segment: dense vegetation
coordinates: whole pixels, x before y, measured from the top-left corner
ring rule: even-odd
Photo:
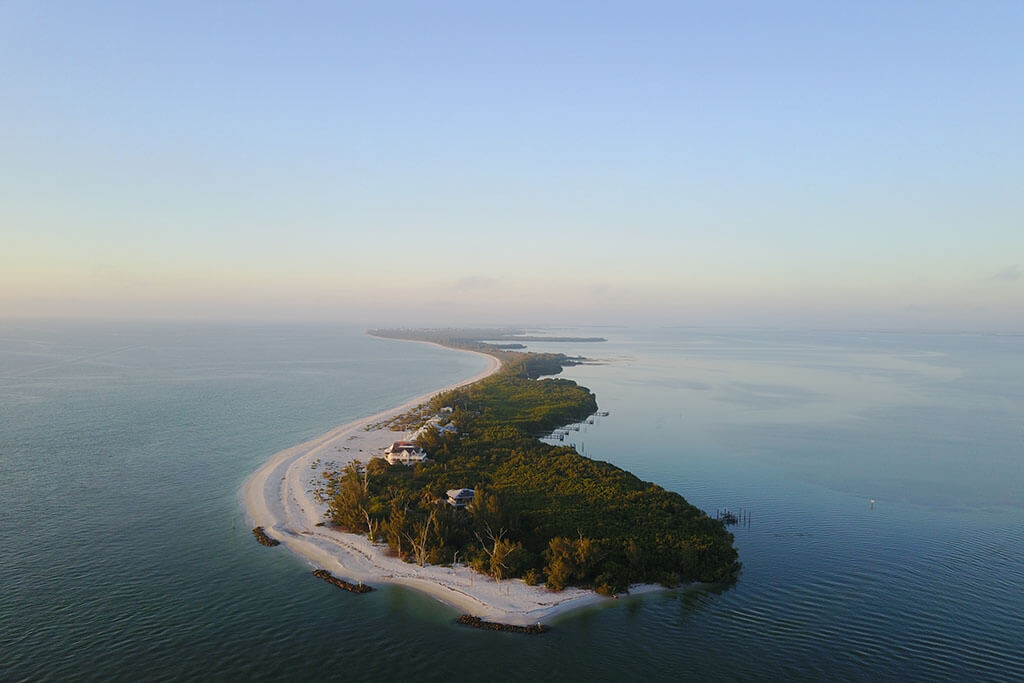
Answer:
[[[500,372],[480,382],[433,397],[428,408],[456,426],[458,433],[443,433],[431,427],[418,439],[433,461],[409,467],[374,458],[362,473],[353,465],[329,478],[330,516],[334,524],[387,542],[392,551],[420,564],[462,561],[500,580],[513,576],[557,590],[569,585],[591,586],[604,593],[618,592],[637,582],[658,582],[669,585],[690,581],[723,582],[732,580],[740,569],[731,536],[722,525],[675,494],[611,465],[583,457],[569,447],[546,445],[536,436],[594,413],[598,405],[590,391],[566,379],[534,379],[557,371],[573,360],[558,354],[527,354],[495,351],[505,364]],[[448,488],[475,488],[476,498],[467,510],[457,510],[443,502]]]

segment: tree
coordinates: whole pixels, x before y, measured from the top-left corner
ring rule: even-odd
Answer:
[[[397,499],[393,499],[391,512],[388,518],[382,525],[382,530],[390,548],[400,557],[404,557],[403,548],[403,539],[405,535],[405,527],[407,519],[407,508]]]
[[[592,540],[583,536],[581,531],[578,531],[578,538],[575,543],[576,563],[576,574],[575,579],[581,582],[586,581],[590,578],[604,556],[600,550],[597,543]]]
[[[367,473],[371,475],[377,476],[385,474],[390,466],[387,461],[387,460],[381,457],[375,457],[371,459],[367,465]]]
[[[509,575],[510,565],[509,561],[517,549],[522,547],[518,544],[513,544],[505,538],[507,531],[501,527],[496,533],[489,525],[485,527],[484,534],[477,533],[476,536],[488,558],[487,573],[494,578],[500,584],[501,579]]]
[[[480,485],[477,485],[473,500],[467,508],[471,513],[477,532],[484,533],[494,529],[503,529],[507,531],[514,531],[517,526],[515,516],[510,507],[498,496]]]
[[[422,567],[426,563],[426,559],[429,551],[428,544],[429,536],[436,517],[436,510],[432,510],[424,521],[415,522],[413,526],[413,533],[405,535],[409,541],[413,550],[413,556],[417,564]]]
[[[548,561],[545,567],[546,581],[547,586],[553,590],[560,591],[572,581],[578,572],[575,543],[566,537],[555,537],[550,540],[545,555]]]
[[[514,544],[507,539],[500,539],[494,543],[490,553],[490,575],[496,579],[500,584],[501,579],[515,575],[515,558],[518,552],[521,551],[521,544],[518,543]]]
[[[363,527],[366,521],[365,511],[368,503],[368,481],[361,477],[357,463],[350,463],[343,469],[343,474],[332,482],[328,487],[328,491],[331,495],[329,506],[329,512],[333,521],[348,530],[353,530]]]
[[[419,433],[416,439],[418,445],[432,456],[436,456],[444,447],[443,438],[436,425],[431,424]]]
[[[564,537],[551,538],[545,555],[548,561],[545,567],[548,587],[554,590],[561,590],[569,584],[586,582],[598,566],[604,555],[600,551],[597,543],[578,532],[578,538],[574,540]]]

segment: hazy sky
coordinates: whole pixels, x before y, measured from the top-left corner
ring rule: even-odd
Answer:
[[[1024,329],[1024,1],[835,2],[317,2],[0,1],[0,315],[310,319],[375,323],[787,323]]]

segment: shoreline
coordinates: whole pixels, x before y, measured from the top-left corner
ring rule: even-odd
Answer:
[[[419,396],[391,409],[344,424],[310,440],[278,452],[246,479],[240,490],[251,525],[263,527],[266,534],[312,564],[347,580],[368,583],[395,583],[423,592],[463,613],[490,621],[523,626],[546,622],[564,612],[613,600],[588,589],[567,588],[559,593],[526,584],[518,578],[498,582],[463,565],[450,566],[428,565],[421,567],[389,555],[385,544],[372,544],[367,537],[315,525],[324,520],[325,503],[317,503],[312,493],[323,466],[330,464],[332,470],[359,458],[365,461],[405,435],[385,428],[367,429],[415,407],[440,392],[474,383],[495,373],[503,366],[498,358],[482,352],[447,347],[430,341],[396,340],[431,344],[454,351],[477,354],[489,360],[487,368],[473,377]],[[631,586],[630,595],[667,589],[661,586]]]

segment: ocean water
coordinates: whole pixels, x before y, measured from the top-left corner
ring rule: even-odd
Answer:
[[[564,373],[594,390],[608,415],[570,434],[579,450],[681,493],[703,509],[744,509],[750,522],[733,528],[744,568],[740,582],[726,590],[698,588],[627,598],[562,617],[542,638],[480,632],[454,626],[455,612],[416,592],[390,586],[361,597],[338,591],[309,575],[311,567],[281,548],[266,549],[253,541],[237,491],[247,475],[279,449],[482,370],[483,359],[425,345],[372,339],[351,327],[244,326],[4,322],[0,335],[0,680],[369,679],[469,680],[948,679],[1021,680],[1024,674],[1024,336],[697,329],[586,330],[610,338],[606,344],[531,345],[532,349],[584,354],[601,362]]]

